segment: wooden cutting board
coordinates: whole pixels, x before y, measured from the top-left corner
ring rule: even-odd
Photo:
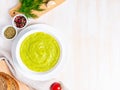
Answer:
[[[33,11],[31,12],[39,17],[44,14],[46,13],[57,6],[63,3],[65,0],[54,0],[56,4],[49,7],[48,7],[44,4],[40,7],[45,10],[41,11]],[[9,13],[11,17],[13,17],[18,14],[19,14],[21,13],[17,12],[17,9],[18,11],[21,6],[21,3],[18,3],[16,6],[11,9],[10,9]]]
[[[4,60],[0,60],[0,72],[4,72],[8,74],[14,78],[11,73],[7,65]],[[22,83],[15,79],[18,83],[20,90],[30,90],[26,85]]]

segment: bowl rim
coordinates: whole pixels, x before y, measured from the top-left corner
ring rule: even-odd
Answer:
[[[21,74],[27,78],[34,80],[38,80],[43,81],[49,80],[53,78],[59,73],[61,72],[65,63],[66,59],[66,54],[65,56],[66,52],[66,48],[65,43],[63,39],[61,39],[61,36],[59,32],[58,34],[58,31],[52,27],[48,25],[42,24],[36,24],[34,25],[28,26],[28,27],[21,31],[15,40],[14,40],[11,51],[12,53],[13,63],[15,67]],[[17,46],[18,42],[22,35],[23,35],[27,32],[29,32],[32,28],[36,28],[40,30],[40,29],[44,31],[46,29],[48,31],[48,35],[50,32],[50,36],[52,33],[52,36],[56,36],[57,38],[57,42],[59,39],[59,46],[61,43],[61,52],[62,50],[59,62],[56,66],[55,68],[50,71],[46,73],[33,73],[28,71],[26,72],[26,69],[23,69],[18,62],[18,60],[16,54]],[[25,71],[26,73],[24,73]]]
[[[13,27],[14,27],[19,30],[26,28],[28,24],[28,20],[26,16],[23,14],[19,14],[15,15],[12,19],[12,23]],[[26,23],[24,27],[20,28],[19,28],[16,26],[14,21],[17,16],[22,16],[26,19]]]

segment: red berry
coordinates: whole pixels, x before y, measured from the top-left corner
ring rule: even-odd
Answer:
[[[21,28],[23,28],[25,26],[26,22],[26,20],[24,16],[17,16],[14,21],[16,25],[16,27]]]
[[[50,90],[62,90],[62,88],[60,84],[61,83],[55,82],[51,85]]]

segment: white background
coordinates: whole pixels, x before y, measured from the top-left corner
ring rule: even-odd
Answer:
[[[59,31],[63,33],[63,36],[68,44],[68,56],[66,66],[62,73],[58,76],[57,77],[59,80],[66,84],[69,89],[72,90],[120,90],[120,0],[66,0],[66,2],[36,20],[31,20],[31,23],[44,23],[52,26],[59,30]],[[11,18],[8,13],[9,9],[13,7],[19,1],[15,0],[0,0],[0,27],[2,28],[3,26],[11,24]],[[11,43],[0,38],[0,48],[1,48],[7,51],[10,51]]]

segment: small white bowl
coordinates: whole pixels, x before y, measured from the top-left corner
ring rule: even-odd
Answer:
[[[11,25],[8,25],[3,28],[1,33],[3,38],[6,40],[11,40],[15,39],[15,38],[17,35],[17,30],[15,29],[16,28]],[[4,33],[5,31],[8,27],[13,27],[14,28],[16,32],[14,37],[9,39],[9,38],[6,37]]]
[[[13,17],[12,22],[13,27],[14,27],[19,30],[24,29],[28,24],[28,20],[26,16],[22,14],[17,14],[17,15]],[[22,16],[26,19],[26,23],[24,27],[21,28],[17,27],[14,21],[16,17],[19,17],[17,16]]]

